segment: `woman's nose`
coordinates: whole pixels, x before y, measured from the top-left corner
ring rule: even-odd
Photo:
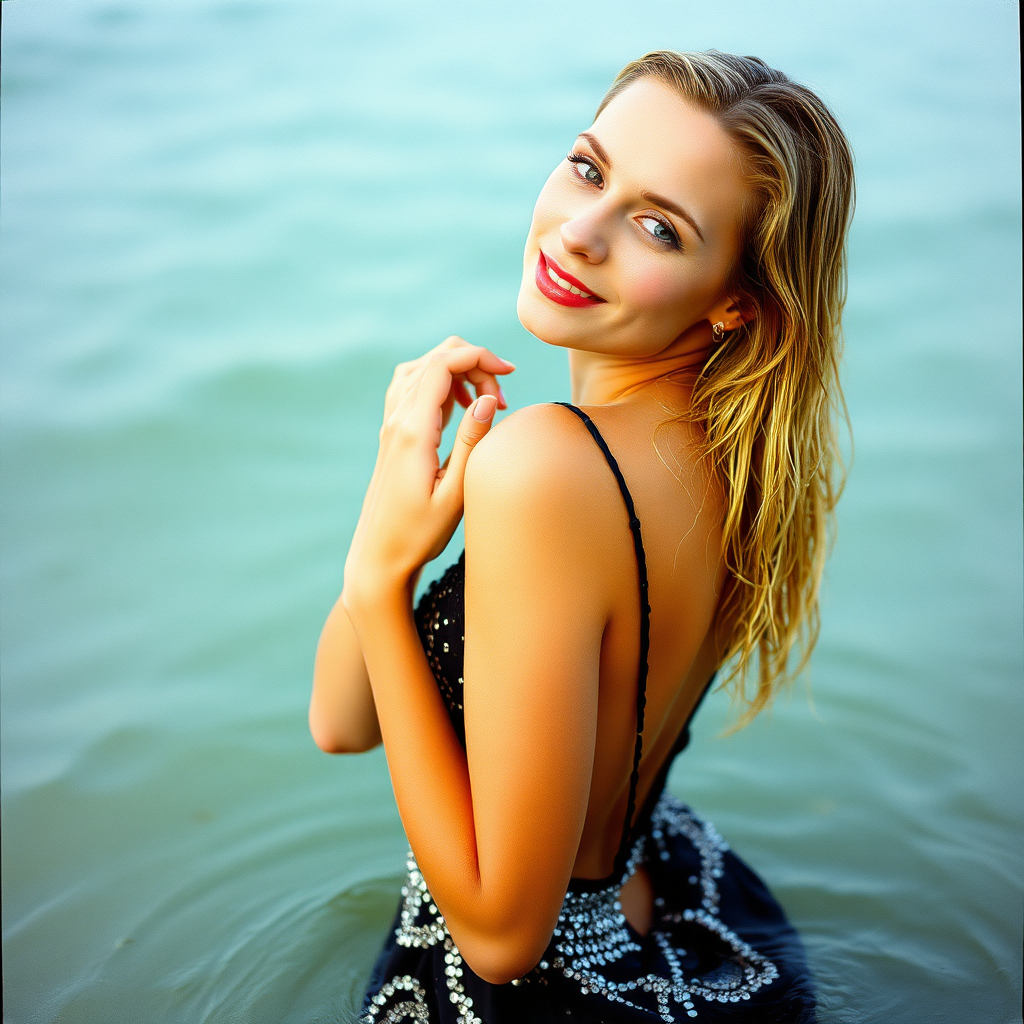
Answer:
[[[608,255],[607,225],[602,221],[600,210],[593,206],[583,214],[564,222],[560,229],[561,240],[566,252],[576,255],[590,263],[601,263]]]

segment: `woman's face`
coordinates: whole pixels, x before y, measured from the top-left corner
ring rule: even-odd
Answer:
[[[672,345],[707,344],[711,325],[723,319],[728,329],[740,320],[724,287],[739,257],[741,219],[747,194],[739,150],[711,115],[693,106],[660,80],[648,77],[637,80],[612,100],[547,180],[538,198],[526,247],[517,313],[526,329],[550,345],[640,358],[662,353]]]

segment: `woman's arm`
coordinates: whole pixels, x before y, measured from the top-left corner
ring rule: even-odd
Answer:
[[[308,716],[310,732],[317,746],[325,752],[333,754],[364,752],[378,745],[382,741],[370,683],[358,638],[345,611],[343,600],[339,597],[332,609],[322,630],[316,653],[313,687]]]
[[[345,602],[362,644],[399,811],[418,864],[455,941],[469,965],[485,980],[502,984],[533,968],[550,938],[575,861],[588,803],[596,734],[600,647],[608,612],[590,552],[597,541],[582,505],[587,488],[579,462],[567,448],[552,441],[553,411],[540,408],[517,413],[475,450],[466,483],[466,661],[464,670],[467,752],[460,746],[427,663],[400,580],[379,572],[360,572],[359,556],[346,570]]]
[[[313,686],[308,717],[310,732],[317,746],[325,752],[334,754],[363,752],[379,745],[381,738],[371,687],[359,641],[345,610],[343,600],[339,597],[332,609],[321,632],[315,659]]]
[[[313,686],[308,715],[310,733],[320,750],[334,754],[364,752],[380,744],[381,736],[372,692],[360,643],[344,606],[344,598],[338,597],[321,632],[315,658]],[[493,394],[498,400],[498,406],[505,409],[506,403],[493,373],[478,366],[471,366],[452,376],[451,389],[440,406],[441,427],[447,423],[456,402],[467,408],[472,400],[467,386],[474,385],[479,394]],[[432,352],[422,358],[399,365],[385,397],[384,420],[388,422],[404,392],[404,386],[421,371]],[[469,348],[461,339],[452,337],[439,345],[435,352]],[[408,599],[411,604],[420,572],[418,568],[408,583]],[[513,365],[505,363],[505,367],[496,367],[497,372],[507,372]],[[369,485],[372,493],[379,468],[379,464]]]
[[[310,732],[317,746],[326,753],[336,754],[365,752],[379,745],[382,739],[369,678],[359,640],[345,609],[343,599],[338,597],[321,632],[315,659],[313,687],[308,716]],[[411,600],[419,576],[418,572],[411,582],[409,590]]]

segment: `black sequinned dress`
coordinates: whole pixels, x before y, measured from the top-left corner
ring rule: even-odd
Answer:
[[[393,925],[373,971],[360,1020],[368,1024],[638,1024],[687,1021],[809,1024],[815,1020],[814,997],[800,939],[761,879],[732,852],[711,824],[666,792],[665,783],[672,761],[689,743],[689,721],[683,727],[631,829],[641,753],[649,632],[646,565],[639,521],[619,467],[593,422],[577,407],[560,402],[579,416],[603,451],[624,498],[637,557],[641,594],[641,646],[637,701],[637,738],[626,822],[611,876],[601,880],[572,879],[552,938],[539,964],[522,978],[500,986],[480,980],[460,955],[410,851],[407,878]],[[464,554],[426,592],[416,608],[416,623],[429,663],[463,747]],[[653,924],[643,937],[624,918],[618,898],[623,885],[641,864],[648,872],[655,892]]]

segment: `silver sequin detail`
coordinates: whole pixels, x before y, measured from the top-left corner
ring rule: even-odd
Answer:
[[[677,801],[666,800],[663,795],[652,816],[650,833],[661,859],[666,861],[670,856],[665,839],[666,834],[670,837],[683,836],[690,841],[700,856],[701,866],[699,881],[702,891],[702,908],[711,914],[717,915],[719,903],[717,880],[722,876],[722,856],[729,848],[712,823],[700,819]],[[682,919],[682,914],[662,919],[677,922]],[[691,875],[690,884],[696,884],[698,880]]]
[[[399,926],[396,930],[396,940],[399,945],[416,948],[427,948],[443,942],[446,953],[444,959],[450,1001],[455,1005],[461,1024],[484,1024],[472,1011],[473,999],[466,994],[461,979],[463,975],[462,958],[449,933],[443,918],[428,890],[426,883],[410,849],[407,859],[408,877],[402,891],[403,900]],[[379,1020],[376,1016],[365,1017],[367,1024]],[[424,1005],[424,1016],[411,1019],[429,1021]],[[366,1013],[372,1014],[375,1002]]]
[[[426,993],[419,981],[408,975],[396,977],[381,987],[361,1016],[361,1024],[403,1024],[403,1022],[412,1021],[429,1024],[429,1012],[426,1000]],[[401,993],[411,992],[413,999],[405,999]],[[392,1006],[387,1005],[397,997],[397,1001]]]
[[[712,824],[703,820],[667,792],[663,792],[652,814],[650,831],[635,840],[621,881],[599,891],[567,893],[552,937],[551,954],[519,982],[546,981],[545,973],[557,972],[578,983],[583,994],[596,994],[629,1007],[650,1011],[636,1002],[641,992],[653,995],[659,1017],[670,1024],[698,1017],[694,997],[721,1003],[749,1000],[753,994],[779,977],[776,966],[733,932],[718,916],[719,894],[717,881],[723,874],[723,854],[729,848]],[[674,912],[665,908],[663,898],[654,901],[661,925],[689,922],[712,932],[732,950],[735,956],[707,975],[686,978],[680,962],[686,951],[672,947],[671,932],[653,927],[650,934],[664,956],[670,976],[650,973],[623,981],[607,979],[602,969],[641,949],[630,934],[619,898],[621,889],[642,862],[652,855],[663,857],[668,853],[667,839],[682,836],[690,842],[700,856],[700,870],[701,908]],[[410,850],[408,858],[409,872],[395,941],[406,947],[426,948],[443,942],[451,1001],[457,1006],[461,1024],[481,1024],[460,981],[462,960]],[[364,1019],[379,1024],[380,1018],[374,1015]],[[409,1016],[408,1020],[427,1020],[427,1016]],[[388,1024],[407,1018],[384,1018]]]
[[[364,1012],[359,1024],[398,1024],[407,1020],[417,1021],[429,1024],[430,1018],[425,998],[425,991],[417,980],[407,975],[394,978],[373,996],[368,1008]],[[450,1002],[455,1005],[461,1024],[485,1024],[473,1011],[473,999],[467,995],[461,979],[463,975],[462,958],[452,939],[448,936],[444,941],[447,984]],[[389,1008],[387,1003],[400,990],[412,990],[415,1001],[404,1000]],[[387,1017],[379,1016],[387,1010]]]
[[[407,856],[407,864],[408,874],[406,883],[402,888],[403,903],[400,915],[401,924],[396,931],[396,939],[398,944],[406,947],[427,948],[450,937],[445,923],[428,890],[426,883],[410,850]],[[416,923],[423,908],[426,908],[425,922],[421,924]]]

